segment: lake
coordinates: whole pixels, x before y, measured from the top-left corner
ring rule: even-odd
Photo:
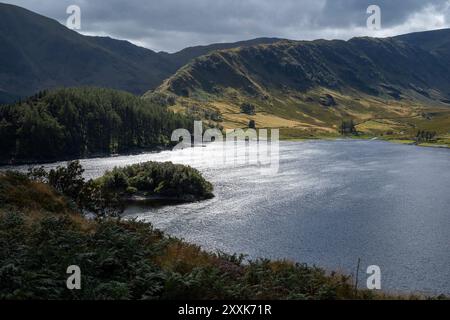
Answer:
[[[130,208],[126,213],[127,218],[138,218],[152,223],[169,234],[200,245],[206,250],[243,253],[252,259],[261,257],[288,259],[350,274],[355,272],[357,261],[361,258],[360,284],[364,287],[366,277],[365,270],[370,264],[381,267],[383,290],[394,292],[450,293],[450,150],[401,145],[378,141],[343,140],[339,141],[280,142],[280,163],[279,174],[262,176],[258,167],[241,164],[223,164],[215,158],[215,145],[193,149],[194,156],[185,150],[109,158],[82,160],[87,177],[97,177],[109,168],[151,160],[188,164],[198,169],[214,184],[216,198],[208,201],[155,208]]]

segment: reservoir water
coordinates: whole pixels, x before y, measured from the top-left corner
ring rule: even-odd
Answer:
[[[171,161],[190,165],[198,169],[214,184],[216,198],[208,201],[155,208],[130,208],[126,213],[127,218],[138,218],[152,223],[169,234],[200,245],[206,250],[245,253],[250,258],[273,258],[288,259],[350,274],[355,272],[357,261],[361,258],[360,283],[364,286],[366,277],[365,270],[370,265],[380,266],[382,274],[382,289],[392,292],[417,292],[450,294],[450,150],[399,145],[378,141],[343,140],[339,141],[280,142],[280,173],[273,175],[261,175],[259,168],[247,165],[223,164],[215,158],[215,145],[193,149],[197,157],[188,156],[189,150],[85,160],[81,161],[88,177],[98,177],[111,168],[144,161]]]

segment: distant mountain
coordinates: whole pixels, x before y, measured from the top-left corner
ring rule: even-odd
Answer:
[[[331,89],[352,89],[369,94],[378,95],[386,94],[395,97],[400,93],[412,90],[425,96],[446,97],[450,94],[450,60],[446,59],[450,51],[448,47],[450,30],[438,31],[440,41],[426,42],[419,39],[424,36],[432,37],[434,32],[393,38],[380,39],[372,38],[355,38],[348,41],[335,40],[331,41],[320,40],[308,42],[304,41],[283,41],[270,45],[260,45],[245,47],[233,50],[222,50],[197,58],[165,82],[165,87],[178,95],[188,95],[196,91],[202,91],[215,94],[226,88],[238,89],[247,94],[263,96],[267,91],[286,89],[302,91],[317,87],[323,87]]]
[[[135,93],[141,93],[150,87],[157,85],[161,79],[171,72],[168,62],[155,52],[135,46],[125,41],[119,41],[107,38],[93,37],[86,37],[68,29],[56,21],[52,20],[16,6],[4,4],[0,4],[0,79],[0,90],[7,92],[12,95],[29,95],[41,89],[66,86],[94,85],[126,90]]]
[[[180,67],[186,63],[192,58],[209,52],[218,48],[231,48],[237,45],[228,44],[189,48],[176,54],[158,53],[132,44],[126,41],[115,40],[107,37],[94,37],[84,36],[67,28],[56,21],[37,14],[17,6],[0,3],[0,103],[15,100],[19,97],[29,96],[40,90],[68,86],[97,86],[125,90],[135,94],[142,94],[146,91],[160,85],[164,79],[170,76]],[[255,40],[247,43],[261,43],[265,40]],[[267,39],[266,42],[273,42],[273,39]]]
[[[344,117],[364,121],[374,118],[392,119],[411,117],[425,112],[418,112],[424,107],[450,108],[450,30],[446,29],[382,39],[365,37],[343,41],[339,40],[293,41],[285,40],[270,44],[258,45],[216,51],[196,58],[180,69],[157,89],[158,94],[172,95],[172,99],[177,98],[175,109],[204,109],[221,113],[224,127],[246,126],[253,119],[258,125],[335,132]],[[399,132],[411,131],[419,125],[411,123],[395,125],[391,123],[382,127],[391,129],[395,127]],[[243,103],[252,103],[257,112],[255,116],[245,114],[241,109]],[[145,96],[155,95],[150,91]]]

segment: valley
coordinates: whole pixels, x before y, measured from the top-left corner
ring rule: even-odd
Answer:
[[[107,34],[95,23],[93,33],[70,30],[60,22],[18,6],[0,3],[0,249],[0,299],[147,300],[218,299],[228,300],[445,299],[450,293],[449,244],[450,132],[450,28],[382,38],[366,37],[304,41],[262,36],[265,32],[247,33],[247,17],[238,37],[225,34],[202,39],[222,42],[188,47],[175,53],[150,50],[166,42],[178,43],[173,21],[163,21],[164,29],[137,30],[143,40],[121,33],[128,40],[147,45],[147,49],[130,42],[97,35]],[[116,15],[109,26],[124,32],[137,27],[144,10],[135,16]],[[83,289],[73,291],[67,284],[67,265],[81,269]],[[376,287],[364,286],[364,271],[374,266],[382,280]],[[184,6],[167,11],[181,23],[189,21]],[[209,309],[189,309],[187,304],[179,312],[212,315]],[[227,43],[227,39],[246,39],[250,34],[259,38]],[[235,135],[246,131],[248,135],[234,143]],[[95,10],[86,3],[87,20]],[[183,38],[196,33],[183,27]],[[121,7],[112,3],[109,9],[120,11]],[[144,40],[164,37],[161,43]],[[256,144],[255,131],[263,137]],[[199,9],[193,15],[204,15]]]
[[[339,127],[343,121],[353,120],[359,137],[376,137],[389,140],[413,141],[420,130],[436,132],[436,139],[426,142],[437,145],[447,145],[450,128],[450,61],[449,30],[445,29],[380,39],[364,37],[347,41],[337,40],[296,41],[273,38],[261,38],[233,43],[222,43],[188,48],[172,54],[152,51],[124,41],[108,38],[84,36],[69,30],[55,21],[15,6],[0,4],[0,36],[4,38],[0,61],[0,104],[31,96],[40,90],[53,90],[58,87],[95,86],[127,91],[168,109],[222,129],[247,128],[251,122],[256,128],[280,128],[282,139],[334,138],[340,136]],[[240,109],[245,104],[251,105],[255,112],[248,115]],[[57,54],[49,49],[56,43],[59,47]]]

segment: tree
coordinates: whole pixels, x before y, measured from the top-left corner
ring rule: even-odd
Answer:
[[[53,187],[59,192],[64,195],[72,199],[77,199],[84,187],[85,183],[83,176],[84,170],[78,160],[67,163],[67,167],[59,167],[55,169],[50,170],[48,174],[48,183]]]
[[[256,114],[256,110],[255,106],[249,103],[243,103],[240,109],[242,114],[243,113],[249,115],[254,115]]]
[[[432,132],[424,130],[419,130],[417,134],[416,135],[416,140],[419,142],[432,142],[435,138],[437,134],[436,132]]]
[[[88,180],[84,185],[77,199],[78,204],[81,209],[89,212],[94,214],[97,219],[101,219],[109,217],[119,217],[124,210],[124,205],[118,193],[103,187],[98,183],[93,180]]]
[[[351,120],[347,121],[343,120],[340,127],[340,131],[342,135],[350,134],[357,135],[358,133],[354,122],[352,118]]]
[[[30,169],[28,173],[28,177],[33,180],[48,184],[61,194],[72,200],[79,210],[88,212],[94,214],[96,218],[117,217],[123,212],[124,206],[116,189],[109,185],[102,186],[100,183],[91,179],[87,181],[83,178],[84,169],[78,161],[73,161],[68,163],[66,167],[58,167],[47,172],[43,167]]]
[[[2,119],[0,122],[0,143],[1,157],[7,158],[9,154],[10,155],[11,155],[15,153],[15,130],[14,126],[10,123],[5,120],[7,119]]]

